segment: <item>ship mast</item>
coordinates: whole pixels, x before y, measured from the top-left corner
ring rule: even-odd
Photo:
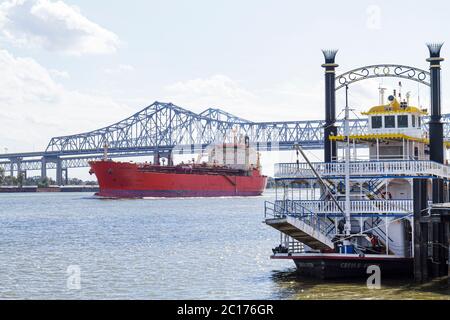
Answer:
[[[380,106],[385,104],[385,94],[386,88],[382,87],[381,86],[380,84],[379,89],[379,104]]]
[[[351,224],[350,201],[350,138],[349,117],[348,94],[348,85],[346,85],[346,94],[345,101],[346,99],[345,112],[344,126],[345,146],[345,220],[344,233],[346,238],[350,235],[351,229]]]

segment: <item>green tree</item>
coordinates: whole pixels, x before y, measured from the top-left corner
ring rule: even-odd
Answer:
[[[40,176],[36,176],[32,177],[27,177],[24,182],[23,185],[28,186],[37,186],[41,178]]]
[[[5,176],[3,181],[3,185],[10,186],[17,186],[18,182],[17,183],[17,178],[13,176]]]
[[[69,178],[68,184],[71,185],[83,185],[83,181],[81,179],[75,178],[71,178],[70,180]]]
[[[49,186],[50,182],[48,178],[46,177],[44,177],[39,180],[37,184],[38,188],[45,188]]]

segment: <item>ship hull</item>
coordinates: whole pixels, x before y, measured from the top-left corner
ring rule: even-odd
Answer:
[[[260,196],[266,187],[267,177],[260,175],[258,171],[253,171],[251,175],[247,176],[215,174],[173,173],[167,172],[141,171],[136,163],[123,163],[108,161],[98,161],[96,162],[91,162],[91,172],[95,174],[98,180],[100,190],[96,195],[104,197],[127,198],[162,197],[212,197],[235,196]]]
[[[396,277],[413,277],[413,258],[403,258],[392,256],[384,256],[378,257],[373,255],[371,256],[360,257],[356,255],[343,255],[317,254],[313,255],[303,254],[297,255],[276,255],[271,257],[274,259],[292,259],[297,267],[297,273],[302,276],[324,280],[333,279],[368,278],[373,272],[368,273],[368,267],[374,265],[380,267],[380,276],[385,278]]]

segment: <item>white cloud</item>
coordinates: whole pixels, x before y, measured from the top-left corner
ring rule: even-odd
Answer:
[[[245,90],[239,87],[237,82],[224,75],[219,74],[206,79],[202,79],[200,78],[183,82],[178,82],[166,87],[167,90],[188,95],[197,96],[201,96],[207,98],[214,98],[218,94],[224,97],[233,99],[235,98],[252,97],[252,94]]]
[[[199,78],[190,80],[183,82],[178,82],[167,86],[163,89],[167,92],[167,97],[163,100],[169,101],[186,108],[194,108],[198,112],[209,107],[216,107],[221,108],[229,112],[245,117],[246,113],[246,108],[252,108],[258,99],[253,93],[248,90],[242,88],[238,83],[227,76],[219,74],[206,78]]]
[[[128,116],[133,112],[126,106],[117,102],[105,95],[94,95],[67,89],[52,76],[52,72],[48,70],[31,58],[24,58],[16,57],[4,50],[0,50],[0,96],[0,135],[1,139],[0,146],[8,147],[10,152],[36,150],[44,150],[51,137],[88,131],[111,124]]]
[[[255,89],[251,90],[243,87],[243,85],[227,76],[218,74],[207,78],[200,78],[176,83],[165,87],[167,94],[166,100],[185,107],[194,108],[199,111],[208,107],[217,107],[241,117],[254,121],[276,121],[321,118],[323,113],[322,108],[317,108],[318,105],[322,105],[323,92],[320,84],[310,85],[306,86],[295,80],[290,81],[276,85],[272,88],[266,89]]]
[[[130,72],[134,71],[134,67],[130,65],[125,64],[121,64],[113,68],[109,68],[105,69],[105,73],[110,75],[114,74],[118,74]]]
[[[38,0],[10,0],[0,4],[0,24],[1,34],[3,38],[19,46],[43,48],[50,51],[61,52],[74,55],[91,54],[102,54],[115,52],[120,45],[120,41],[117,35],[93,22],[83,16],[79,8],[67,4],[62,1]]]
[[[53,78],[66,79],[70,79],[70,74],[68,72],[54,69],[50,69],[49,72],[52,76]]]
[[[195,109],[194,111],[201,111],[208,107],[217,107],[246,119],[256,121],[279,121],[324,119],[325,88],[323,78],[312,81],[308,79],[291,79],[284,82],[271,84],[269,88],[247,89],[240,82],[236,81],[225,75],[215,75],[207,78],[199,78],[169,85],[165,87],[166,94],[165,101],[170,101],[180,106]],[[365,111],[379,103],[378,88],[381,85],[387,88],[386,95],[392,94],[393,89],[397,89],[398,80],[392,79],[383,79],[379,81],[373,80],[362,81],[351,85],[349,91],[349,106],[354,109],[351,117],[362,117],[361,111]],[[345,106],[345,89],[340,89],[336,94],[336,116],[342,119]],[[415,84],[403,83],[403,98],[409,90],[411,91],[411,104],[417,104],[417,89]],[[426,106],[429,102],[427,90],[422,89],[421,104]]]

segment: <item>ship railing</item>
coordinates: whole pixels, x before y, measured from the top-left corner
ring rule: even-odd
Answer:
[[[359,214],[382,213],[394,214],[409,213],[413,212],[413,200],[352,200],[350,204],[350,212]],[[276,200],[275,204],[280,207],[286,206],[293,208],[297,203],[298,206],[316,214],[339,214],[341,212],[337,204],[332,201],[310,200]],[[336,201],[344,211],[346,207],[345,201]]]
[[[328,236],[330,232],[330,228],[334,226],[333,220],[328,220],[327,216],[319,215],[315,213],[311,210],[303,206],[297,201],[285,200],[281,202],[273,202],[265,201],[265,219],[282,219],[287,217],[287,216],[296,218],[313,228],[314,230],[324,234]]]
[[[397,245],[392,238],[387,235],[386,230],[386,225],[394,221],[405,219],[412,216],[413,204],[413,200],[385,200],[381,201],[371,200],[351,201],[362,209],[358,211],[351,211],[361,215],[370,214],[369,218],[366,215],[360,232],[365,233],[372,233],[379,237],[380,241],[385,244],[390,243],[385,249],[390,251],[395,250]],[[322,206],[323,212],[313,212],[307,205],[307,201],[316,204],[320,202],[325,203],[325,201],[311,201],[289,200],[278,200],[274,202],[265,201],[265,215],[266,219],[272,218],[281,219],[286,218],[287,216],[296,218],[313,228],[315,232],[319,232],[330,239],[334,237],[336,226],[336,217],[344,216],[341,213],[327,211],[334,207],[329,200],[326,206]],[[367,205],[371,202],[377,202],[378,208],[384,201],[384,212],[375,210],[376,204],[373,208]],[[394,211],[400,207],[403,211]],[[340,203],[344,208],[346,204]],[[320,209],[320,206],[315,207]],[[366,212],[363,212],[365,208]],[[335,220],[330,219],[331,217]]]
[[[404,246],[403,244],[396,243],[395,240],[390,237],[386,231],[386,226],[394,221],[398,221],[411,218],[414,214],[412,213],[398,217],[394,218],[382,215],[369,219],[364,221],[362,233],[371,233],[377,236],[382,243],[386,248],[387,252],[385,253],[393,252],[400,255],[404,255],[406,257],[411,257],[413,253],[412,243],[413,242],[409,241],[408,245]]]
[[[424,161],[428,161],[429,157],[426,155],[416,156],[410,155],[396,154],[379,156],[369,155],[362,155],[360,154],[350,160],[357,162],[368,161],[378,161],[399,160]],[[340,162],[345,160],[344,156],[337,156],[333,158],[333,161]]]
[[[397,176],[435,176],[445,178],[450,178],[450,167],[433,161],[429,161],[419,160],[415,161],[403,160],[384,160],[382,161],[354,161],[350,162],[350,175],[355,176],[388,176],[392,175]],[[316,177],[313,171],[307,163],[279,163],[275,165],[275,178],[279,179],[300,178],[314,178]],[[321,162],[319,163],[312,163],[312,165],[319,175],[323,177],[343,176],[345,173],[345,162],[333,162],[329,163]]]
[[[314,214],[312,211],[291,200],[286,200],[282,201],[274,201],[276,202],[265,201],[265,218],[283,218],[287,216],[287,215],[297,217],[302,217],[308,215]]]
[[[373,234],[374,234],[379,237],[379,239],[385,243],[388,240],[390,241],[392,246],[393,239],[389,238],[389,239],[387,239],[387,235],[385,231],[385,227],[386,223],[386,219],[382,219],[381,217],[372,217],[371,219],[367,220],[364,221],[363,226],[363,232],[367,232],[368,229]]]

